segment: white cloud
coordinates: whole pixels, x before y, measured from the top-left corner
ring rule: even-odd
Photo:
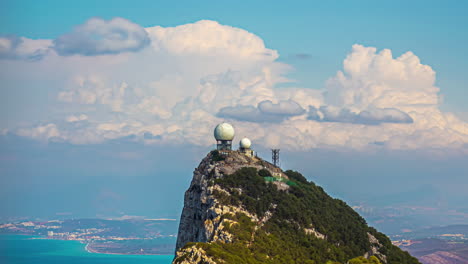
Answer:
[[[395,59],[393,58],[390,50],[385,49],[378,53],[376,48],[357,45],[353,45],[352,51],[343,62],[344,71],[339,71],[336,76],[327,81],[327,86],[326,103],[332,105],[353,110],[357,110],[361,111],[371,108],[396,108],[405,112],[414,111],[419,111],[424,112],[426,109],[437,106],[439,89],[434,86],[435,78],[435,73],[430,66],[421,64],[419,58],[412,53],[408,52]]]
[[[91,18],[83,24],[74,28],[72,32],[63,35],[57,38],[54,42],[54,49],[61,55],[73,55],[78,54],[88,56],[107,54],[114,54],[124,52],[134,52],[140,50],[149,44],[150,40],[146,31],[142,27],[123,18],[114,18],[108,21],[98,18]]]
[[[15,59],[36,60],[40,59],[48,53],[52,44],[52,40],[42,39],[30,39],[23,37],[9,36],[4,37],[0,37],[0,59]]]
[[[245,30],[223,25],[213,21],[200,21],[196,23],[166,28],[158,26],[145,29],[151,41],[151,46],[132,53],[122,53],[103,56],[59,56],[49,52],[42,60],[25,65],[3,60],[0,67],[22,69],[21,76],[30,76],[36,84],[52,78],[61,82],[57,106],[63,113],[63,123],[44,120],[40,126],[16,130],[19,135],[45,140],[57,138],[77,144],[87,144],[125,137],[151,144],[159,143],[213,145],[212,128],[224,118],[232,118],[238,135],[249,136],[256,145],[272,146],[289,149],[336,148],[370,149],[375,148],[405,149],[434,148],[467,149],[468,137],[468,125],[452,114],[439,110],[439,90],[435,85],[435,73],[429,66],[421,64],[418,57],[410,51],[394,59],[388,49],[377,52],[376,48],[355,45],[343,63],[343,69],[327,81],[323,90],[303,88],[276,88],[277,84],[289,80],[284,76],[292,67],[276,61],[279,53],[265,47],[261,38]],[[104,50],[107,44],[87,42],[91,51]],[[104,35],[112,29],[105,29]]]
[[[292,100],[284,100],[277,102],[279,103],[274,103],[268,100],[264,101],[263,101],[258,104],[258,109],[264,113],[265,113],[273,115],[277,115],[290,116],[301,115],[305,113],[305,110],[296,102]]]
[[[125,123],[102,123],[104,124],[99,124],[97,127],[98,130],[109,131],[115,131],[117,132],[122,131],[120,130],[128,125]]]
[[[306,112],[298,103],[292,100],[282,100],[277,103],[273,103],[269,100],[258,102],[258,106],[256,107],[249,105],[237,105],[233,107],[227,107],[221,108],[217,114],[218,117],[232,119],[241,121],[258,122],[280,122],[290,117],[302,115]]]
[[[43,125],[41,125],[37,126],[33,128],[26,128],[18,129],[17,134],[21,136],[33,138],[43,140],[47,140],[51,139],[60,138],[61,132],[60,134],[59,130],[55,124],[51,123]]]
[[[222,118],[234,119],[235,120],[254,122],[266,122],[270,121],[272,122],[277,121],[281,121],[281,119],[274,119],[272,120],[262,116],[260,112],[256,107],[249,105],[238,105],[234,107],[227,107],[221,108],[217,115]]]
[[[78,116],[72,115],[67,117],[66,120],[66,121],[71,123],[75,122],[84,121],[88,119],[88,116],[84,114],[80,114],[82,115],[76,115]]]
[[[393,108],[374,108],[367,110],[362,111],[358,113],[352,112],[348,109],[344,108],[338,108],[331,106],[323,106],[318,109],[311,105],[309,112],[308,119],[323,122],[336,122],[360,124],[375,125],[383,123],[413,123],[413,119],[407,114],[397,109]]]
[[[183,55],[202,55],[213,57],[227,55],[249,60],[268,60],[272,61],[279,57],[277,51],[265,48],[263,40],[257,36],[243,29],[222,25],[215,21],[206,20],[202,20],[195,23],[166,28],[158,26],[152,27],[147,29],[152,40],[152,46],[157,50],[161,50],[166,51],[172,54]]]
[[[105,80],[97,76],[93,76],[83,77],[82,76],[75,78],[74,83],[70,89],[59,92],[57,99],[60,101],[69,103],[88,104],[95,104],[97,103],[109,106],[110,109],[114,112],[122,112],[122,108],[125,100],[125,92],[129,85],[125,82],[109,87]]]

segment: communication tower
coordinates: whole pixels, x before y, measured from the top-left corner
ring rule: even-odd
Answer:
[[[280,165],[279,159],[279,155],[280,149],[274,149],[270,150],[272,151],[272,160],[273,164],[275,167],[279,167]]]

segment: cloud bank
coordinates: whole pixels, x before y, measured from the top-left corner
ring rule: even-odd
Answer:
[[[309,112],[308,119],[323,122],[337,122],[359,124],[374,125],[378,125],[382,123],[413,123],[413,119],[407,114],[397,109],[393,108],[385,108],[381,109],[377,108],[372,109],[363,111],[358,113],[352,112],[348,109],[342,108],[341,109],[331,106],[323,106],[318,109],[311,105]]]
[[[278,84],[288,82],[287,73],[292,70],[291,66],[277,61],[279,56],[277,51],[267,48],[261,38],[245,30],[205,20],[174,27],[158,26],[143,28],[125,19],[118,18],[108,21],[94,18],[54,40],[43,40],[33,48],[25,49],[16,40],[4,38],[0,40],[1,68],[11,70],[1,72],[1,81],[10,84],[25,76],[31,84],[57,85],[48,91],[56,95],[54,119],[44,118],[37,123],[18,122],[18,127],[8,130],[19,135],[46,141],[55,140],[80,144],[91,144],[124,137],[147,144],[191,144],[207,146],[213,144],[212,129],[219,122],[226,120],[233,123],[239,134],[249,136],[256,144],[295,150],[307,150],[315,148],[354,149],[364,150],[376,148],[399,149],[447,149],[468,152],[468,124],[451,113],[442,112],[439,107],[439,88],[435,86],[435,72],[430,66],[422,64],[417,56],[410,52],[394,58],[390,50],[354,45],[343,63],[343,67],[320,88],[299,87],[279,88]],[[32,62],[10,58],[26,58],[39,51],[41,58]],[[23,37],[23,43],[30,41]],[[43,47],[50,47],[42,53]]]
[[[134,52],[139,50],[148,45],[150,41],[147,33],[144,28],[123,18],[115,18],[108,21],[98,18],[92,18],[85,23],[74,28],[72,32],[63,35],[54,40],[54,49],[61,55],[73,55],[78,54],[88,56],[107,54],[115,54],[123,52]]]
[[[217,114],[218,117],[237,120],[239,121],[258,122],[280,122],[289,118],[289,117],[303,115],[306,111],[298,103],[292,100],[288,100],[280,101],[275,104],[268,100],[264,100],[266,101],[259,102],[257,107],[249,105],[239,105],[232,107],[227,107],[221,108]]]
[[[43,58],[49,51],[50,47],[52,44],[51,40],[38,39],[38,40],[29,39],[24,37],[10,36],[0,37],[0,59],[11,59],[15,60],[19,59],[26,60],[39,60]]]

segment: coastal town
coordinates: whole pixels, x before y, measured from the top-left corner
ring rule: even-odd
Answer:
[[[172,253],[174,246],[176,237],[177,223],[174,219],[128,219],[122,220],[100,219],[71,219],[69,220],[29,221],[23,221],[0,224],[0,234],[9,234],[26,235],[31,236],[31,239],[44,239],[67,240],[79,241],[84,244],[87,251],[94,253],[123,254],[168,254]]]

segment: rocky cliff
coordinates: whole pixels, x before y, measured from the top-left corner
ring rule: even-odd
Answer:
[[[322,188],[306,180],[301,174],[291,171],[283,171],[260,158],[247,156],[237,151],[229,151],[226,156],[214,151],[206,156],[195,170],[191,184],[185,195],[184,206],[180,221],[174,263],[342,263],[419,263],[416,259],[392,245],[386,236],[369,227],[361,217],[342,201],[332,198],[325,193]]]

